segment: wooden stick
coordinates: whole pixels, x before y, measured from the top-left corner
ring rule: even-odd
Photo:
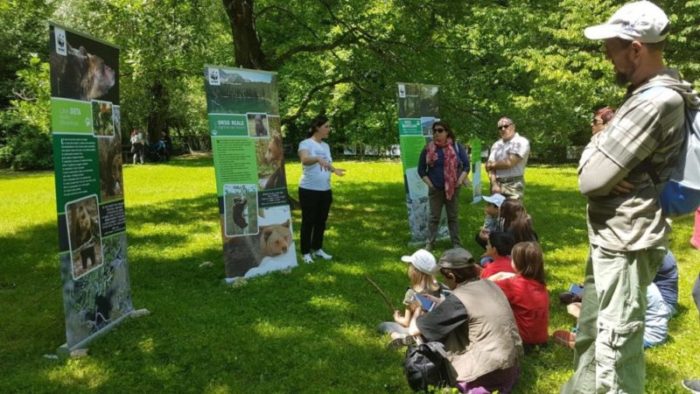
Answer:
[[[382,297],[385,303],[390,309],[392,313],[396,310],[396,309],[382,289],[367,275],[365,275],[366,280],[373,286]]]

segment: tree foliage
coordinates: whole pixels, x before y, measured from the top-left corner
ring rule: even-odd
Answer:
[[[514,119],[520,132],[532,140],[533,156],[544,161],[563,161],[566,145],[582,145],[589,139],[591,110],[602,105],[618,106],[624,91],[612,83],[612,67],[602,53],[600,44],[583,38],[583,27],[604,21],[624,1],[542,0],[477,1],[361,0],[198,0],[188,1],[84,0],[34,1],[11,1],[0,4],[0,18],[8,28],[1,34],[13,43],[4,54],[0,72],[6,77],[0,89],[7,99],[3,111],[16,114],[21,104],[42,105],[40,100],[17,93],[28,90],[16,76],[16,71],[40,72],[28,62],[34,52],[45,62],[46,29],[36,21],[50,19],[116,44],[121,48],[121,96],[125,130],[137,126],[147,129],[152,141],[165,129],[199,147],[196,136],[207,136],[202,70],[205,64],[232,65],[276,71],[279,75],[280,112],[287,141],[294,144],[304,137],[307,121],[321,111],[330,116],[336,128],[331,135],[332,146],[353,145],[387,146],[397,142],[396,109],[396,82],[416,82],[440,85],[441,116],[450,123],[463,141],[476,135],[488,144],[496,139],[495,122],[503,114]],[[689,81],[700,77],[698,54],[700,1],[658,2],[670,15],[673,28],[666,52],[669,65],[679,68]],[[6,138],[8,115],[2,115],[0,137]],[[16,100],[12,110],[6,109],[10,97]]]

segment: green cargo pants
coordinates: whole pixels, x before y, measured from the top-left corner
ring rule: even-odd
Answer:
[[[628,252],[611,251],[591,244],[586,270],[582,306],[576,340],[574,363],[575,373],[562,388],[561,393],[644,393],[645,368],[643,349],[643,337],[646,302],[646,289],[656,274],[666,252],[666,248],[657,248]]]

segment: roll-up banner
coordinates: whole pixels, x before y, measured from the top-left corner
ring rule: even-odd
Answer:
[[[470,140],[471,153],[470,162],[472,166],[471,172],[472,174],[472,188],[473,196],[472,203],[474,204],[479,203],[482,199],[482,194],[481,190],[482,184],[481,180],[482,150],[482,141],[477,137],[475,137]]]
[[[239,278],[249,278],[277,270],[290,268],[297,265],[295,246],[293,242],[291,212],[288,198],[279,110],[276,73],[218,66],[205,66],[205,81],[209,126],[212,144],[224,255],[226,281],[232,282]]]
[[[119,48],[55,24],[49,24],[49,35],[51,90],[51,128],[52,134],[59,237],[59,257],[62,280],[67,343],[59,348],[59,352],[85,347],[88,342],[115,325],[133,312],[128,270],[120,121],[119,82]]]
[[[439,87],[435,85],[412,83],[398,83],[397,97],[398,101],[399,135],[402,162],[403,166],[409,227],[411,236],[409,244],[414,245],[424,244],[428,236],[429,207],[427,186],[418,175],[418,162],[421,151],[432,138],[432,124],[439,119],[438,95]],[[438,239],[443,239],[448,237],[445,212],[443,209],[437,236]]]

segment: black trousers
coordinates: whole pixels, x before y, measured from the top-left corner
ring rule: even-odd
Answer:
[[[302,213],[302,217],[300,235],[300,246],[302,255],[310,253],[311,249],[317,250],[322,248],[324,233],[329,212],[332,201],[332,191],[319,191],[299,188],[299,197]]]

